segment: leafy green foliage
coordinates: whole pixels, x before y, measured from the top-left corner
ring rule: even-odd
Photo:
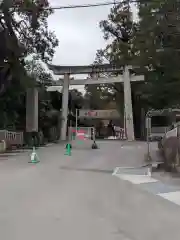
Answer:
[[[100,51],[99,52],[97,56],[98,56],[102,57],[106,59],[111,63],[117,65],[115,66],[123,65],[127,65],[132,58],[132,41],[134,33],[137,27],[132,18],[132,13],[130,8],[129,1],[123,1],[123,2],[116,5],[112,8],[110,14],[108,15],[108,19],[100,22],[100,27],[104,34],[104,38],[111,41],[104,50]]]
[[[52,85],[53,81],[53,77],[48,70],[45,69],[45,67],[42,62],[38,61],[34,58],[31,60],[26,60],[25,63],[25,69],[28,75],[31,79],[31,81],[34,80],[34,84],[38,84],[42,86],[47,86]]]
[[[24,55],[26,56],[30,54],[36,54],[37,58],[38,58],[46,62],[51,60],[54,54],[54,48],[58,46],[58,41],[53,32],[48,30],[48,26],[47,19],[53,12],[49,7],[49,1],[38,1],[40,0],[33,1],[29,0],[19,1],[8,1],[4,1],[4,2],[1,6],[2,13],[0,19],[5,20],[5,24],[8,28],[8,31],[14,35],[15,35],[18,40],[18,44],[22,45],[24,49]]]
[[[179,1],[175,0],[161,1],[148,1],[145,5],[145,1],[141,0],[139,6],[139,14],[140,18],[138,30],[135,37],[133,46],[137,56],[135,60],[139,66],[141,66],[146,76],[147,83],[144,89],[148,96],[148,101],[151,106],[155,108],[163,108],[178,104],[180,91],[179,92],[180,83],[179,79],[180,75],[178,63],[180,59],[180,43],[180,26],[179,9],[180,5]]]
[[[72,112],[75,116],[76,109],[81,109],[84,104],[84,98],[82,92],[81,92],[76,89],[73,89],[69,91],[69,108],[70,112]]]
[[[0,35],[1,39],[0,46],[0,92],[1,96],[0,103],[0,115],[2,116],[0,126],[5,128],[11,126],[22,129],[25,129],[26,93],[26,88],[33,85],[37,84],[42,88],[39,92],[39,108],[40,124],[46,112],[53,108],[50,103],[50,96],[45,90],[45,86],[52,84],[52,76],[47,72],[42,64],[42,61],[46,63],[52,60],[55,51],[55,47],[58,46],[58,40],[53,32],[49,31],[48,26],[47,19],[53,12],[49,7],[49,2],[40,0],[4,0],[0,7]],[[33,56],[32,60],[26,60],[28,56]]]
[[[101,64],[107,62],[107,61],[113,65],[117,66],[121,66],[129,64],[130,65],[133,58],[132,43],[133,37],[135,32],[137,28],[137,24],[133,22],[131,8],[130,10],[129,1],[124,1],[121,3],[117,4],[111,8],[110,14],[108,15],[108,19],[100,22],[100,27],[104,34],[104,38],[108,41],[108,43],[105,49],[101,49],[97,51],[96,58],[94,64]],[[112,101],[116,101],[119,110],[122,114],[123,110],[123,88],[122,84],[116,83],[114,84],[108,84],[97,86],[87,86],[86,89],[87,93],[90,97],[90,101],[95,103],[95,106],[91,106],[101,109],[108,103]],[[104,77],[108,77],[107,73]]]
[[[144,107],[164,108],[178,105],[180,97],[180,73],[179,69],[180,51],[180,18],[179,14],[180,4],[178,0],[169,0],[165,1],[161,0],[155,1],[140,0],[137,4],[139,11],[139,21],[134,23],[131,10],[129,7],[129,1],[125,1],[112,7],[108,19],[100,22],[100,27],[104,33],[104,37],[108,40],[106,48],[98,50],[97,52],[95,64],[106,62],[119,66],[130,65],[139,67],[139,69],[134,70],[139,74],[144,74],[146,82],[145,84],[132,85],[133,95],[137,99],[137,95]],[[118,84],[101,86],[101,92],[104,92],[104,86],[109,97],[115,98],[122,106],[123,96],[123,92],[122,85]],[[97,88],[90,89],[90,87],[87,87],[87,92],[98,94]]]
[[[58,41],[54,33],[48,30],[47,17],[54,12],[49,8],[49,1],[32,1],[28,0],[24,1],[17,1],[5,0],[0,6],[0,33],[2,37],[0,48],[3,54],[1,55],[0,62],[2,73],[0,71],[0,89],[4,90],[7,82],[8,84],[8,79],[11,79],[15,74],[19,73],[19,79],[25,81],[29,78],[26,75],[24,69],[25,64],[24,59],[28,56],[33,54],[36,58],[44,62],[52,61],[51,60],[54,54],[54,50],[57,45],[58,47]],[[3,72],[8,72],[7,77],[8,78],[4,78]]]

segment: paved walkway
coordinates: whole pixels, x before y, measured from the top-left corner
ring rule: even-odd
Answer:
[[[73,149],[71,157],[64,155],[65,149],[60,145],[54,145],[37,151],[40,159],[40,163],[36,165],[28,164],[29,158],[29,153],[23,153],[7,161],[0,161],[0,233],[1,239],[10,240],[30,240],[34,239],[41,240],[71,239],[86,240],[98,239],[109,240],[150,240],[154,239],[163,240],[179,240],[180,232],[179,224],[180,206],[157,195],[158,190],[162,192],[162,185],[156,186],[157,192],[150,191],[145,184],[138,184],[127,178],[127,175],[142,175],[145,173],[137,172],[137,167],[141,165],[146,151],[146,145],[140,142],[132,143],[105,141],[99,142],[100,149],[96,150],[83,150]],[[116,167],[121,167],[116,176],[112,175]],[[134,167],[133,174],[127,171],[125,167]],[[152,184],[157,182],[158,177],[152,177],[156,180]],[[126,173],[126,177],[121,176]],[[166,181],[165,185],[170,185]],[[160,182],[163,184],[163,178]]]
[[[129,168],[116,168],[115,171],[113,175],[123,180],[131,182],[131,183],[136,185],[142,189],[156,195],[168,200],[180,206],[180,185],[178,186],[174,186],[163,182],[159,180],[152,177],[147,176],[148,168],[137,168],[133,169]]]

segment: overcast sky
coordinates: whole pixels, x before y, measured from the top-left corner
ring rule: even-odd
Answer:
[[[55,31],[56,35],[59,40],[59,46],[56,50],[56,53],[53,62],[54,64],[65,65],[81,65],[92,64],[95,58],[96,50],[105,46],[105,42],[102,34],[99,27],[99,22],[104,19],[106,19],[109,12],[110,8],[109,6],[102,6],[104,7],[88,8],[74,9],[56,10],[54,14],[49,17],[49,28]],[[59,6],[71,4],[98,3],[104,2],[104,0],[50,0],[51,6]]]
[[[59,46],[56,50],[56,52],[53,60],[53,64],[60,65],[85,65],[92,64],[95,58],[96,52],[99,49],[105,47],[106,44],[103,38],[103,35],[99,27],[99,22],[106,19],[110,11],[110,6],[102,6],[100,7],[86,8],[76,9],[72,9],[56,10],[54,14],[50,16],[48,21],[50,30],[54,30],[59,41]],[[49,0],[52,6],[75,5],[92,3],[102,3],[106,0]]]

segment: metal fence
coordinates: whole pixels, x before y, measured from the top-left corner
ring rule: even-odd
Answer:
[[[17,132],[4,130],[0,130],[0,141],[4,140],[6,143],[7,148],[10,148],[12,146],[22,146],[24,142],[24,139],[23,132]]]
[[[160,138],[164,136],[165,133],[169,131],[170,127],[166,126],[168,127],[151,127],[149,131],[149,137],[152,141],[153,139],[155,140]]]

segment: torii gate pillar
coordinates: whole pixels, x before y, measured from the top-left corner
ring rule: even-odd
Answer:
[[[127,140],[132,141],[135,139],[134,132],[134,125],[133,116],[132,103],[131,86],[131,79],[128,66],[126,66],[124,70],[124,104],[124,112],[125,122],[125,126],[124,126],[126,130]]]
[[[27,89],[26,98],[26,132],[30,133],[34,132],[38,132],[38,89],[35,87]]]
[[[61,131],[61,140],[64,141],[65,141],[67,137],[66,138],[67,128],[68,111],[69,92],[69,85],[70,79],[69,74],[65,74],[64,77],[63,85],[62,96],[62,114]]]

